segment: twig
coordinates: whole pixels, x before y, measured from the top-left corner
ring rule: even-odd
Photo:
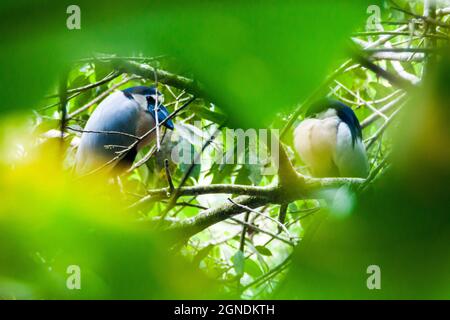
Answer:
[[[239,250],[242,252],[244,252],[245,244],[245,239],[248,228],[247,225],[243,225],[240,239]],[[244,221],[246,223],[248,223],[249,219],[249,213],[248,210],[245,214]]]
[[[143,61],[148,62],[162,59],[168,57],[167,55],[161,55],[153,57],[143,57],[125,56],[127,57],[114,56],[110,55],[112,56],[97,56],[86,58],[82,58],[74,61],[79,63],[79,62],[83,63],[88,62],[94,62],[98,61],[103,62],[115,60],[123,61],[124,60]]]
[[[366,182],[360,186],[359,185],[359,190],[361,191],[365,189],[377,176],[386,164],[389,157],[389,155],[387,155],[377,166],[377,167],[372,170],[371,171],[368,177]]]
[[[113,71],[105,77],[99,81],[80,87],[66,90],[67,94],[76,93],[80,93],[87,90],[97,87],[110,81],[116,78],[121,75],[121,72],[115,71]],[[53,98],[59,96],[56,94],[52,95],[49,95],[44,98]]]
[[[362,101],[365,106],[366,106],[375,113],[387,120],[389,118],[381,112],[370,104],[370,103],[364,100],[359,96],[358,96],[345,86],[341,83],[339,81],[335,80],[336,85],[337,84],[350,94],[359,100]]]
[[[99,95],[88,103],[74,111],[68,115],[67,119],[70,119],[79,114],[90,108],[92,106],[104,98],[119,87],[132,80],[140,78],[137,76],[132,75],[134,76],[127,77],[121,81]]]
[[[354,53],[355,60],[356,60],[364,67],[374,72],[374,73],[390,82],[391,84],[407,91],[412,91],[416,87],[409,82],[387,71],[372,62],[365,57],[358,53]]]
[[[154,113],[156,132],[156,152],[159,152],[161,148],[160,143],[161,145],[160,138],[160,131],[158,113],[159,109],[158,92],[157,88],[158,86],[158,79],[157,75],[156,68],[154,68],[154,80],[156,93],[155,98],[155,104]]]
[[[291,258],[289,255],[289,257],[284,260],[284,261],[267,273],[263,275],[257,279],[243,287],[242,290],[243,292],[253,286],[257,285],[270,279],[278,274],[288,267],[291,262]]]
[[[153,146],[141,159],[133,164],[126,172],[126,173],[130,173],[144,164],[156,153],[156,146]]]
[[[393,4],[392,9],[402,12],[408,15],[413,16],[416,18],[421,19],[425,22],[444,28],[449,29],[450,27],[450,25],[448,25],[439,21],[436,20],[429,17],[424,16],[417,14],[411,12],[402,8],[392,0],[389,1]]]
[[[367,150],[371,148],[373,144],[381,135],[392,121],[393,119],[398,113],[401,109],[401,107],[400,106],[378,130],[373,136],[369,138],[365,141]]]
[[[401,52],[412,53],[435,53],[440,51],[434,48],[390,48],[386,47],[388,48],[379,48],[367,49],[363,50],[367,53],[371,53],[388,52],[396,52],[403,53]]]
[[[275,234],[271,232],[260,228],[254,225],[238,219],[232,217],[228,219],[243,225],[254,230],[268,235],[280,241],[290,245],[293,246],[297,245],[296,244]]]
[[[408,36],[412,34],[409,32],[389,31],[378,31],[376,32],[359,32],[354,34],[353,36],[364,37],[382,35],[404,36]],[[444,40],[449,40],[449,37],[441,35],[433,34],[423,34],[419,35],[422,37],[426,37]]]
[[[81,133],[96,134],[116,135],[121,135],[125,136],[130,137],[137,140],[142,140],[138,136],[124,132],[114,131],[98,131],[88,130],[78,129],[70,127],[67,127],[67,129],[73,131]]]
[[[187,91],[196,96],[205,96],[204,92],[194,80],[181,76],[180,76],[160,69],[156,71],[159,82]],[[130,74],[135,74],[147,79],[154,80],[155,74],[154,68],[145,64],[139,63],[134,61],[130,61],[117,59],[111,61],[113,67],[123,72]]]
[[[38,111],[44,111],[54,107],[60,105],[60,101],[59,101],[52,104],[39,108]],[[81,92],[78,92],[74,94],[68,97],[67,96],[67,101],[69,101],[74,98],[81,94]]]
[[[172,193],[174,189],[174,187],[171,175],[169,166],[169,162],[168,159],[165,159],[164,162],[165,171],[167,180],[168,182],[169,188],[169,192]]]
[[[388,103],[386,105],[379,109],[380,112],[385,113],[386,113],[396,106],[396,105],[406,97],[406,93],[402,93],[400,96]],[[375,113],[373,113],[362,121],[361,123],[361,127],[364,128],[368,127],[371,124],[378,119],[379,115]]]
[[[64,71],[64,73],[60,80],[59,91],[60,109],[61,113],[60,128],[61,135],[60,138],[61,154],[62,154],[64,138],[64,134],[67,122],[66,118],[67,110],[67,77],[68,73]]]
[[[391,61],[391,64],[392,66],[399,76],[400,76],[404,79],[410,82],[414,85],[417,85],[420,81],[420,79],[416,76],[406,71],[405,70],[399,61]],[[385,46],[388,48],[392,48],[391,44],[387,42]],[[415,53],[414,53],[409,57],[411,58]]]
[[[277,220],[271,217],[270,216],[258,211],[241,204],[235,202],[230,198],[228,198],[228,202],[229,201],[235,205],[240,207],[246,210],[254,213],[258,215],[268,219],[272,221],[278,225],[278,227],[282,228],[282,230],[290,237],[288,238],[292,238],[292,237],[287,228],[281,223]]]
[[[162,221],[167,214],[171,209],[172,209],[178,198],[180,193],[180,189],[182,188],[189,178],[195,166],[199,161],[202,154],[206,148],[207,147],[211,144],[216,137],[216,134],[221,130],[221,126],[219,126],[211,136],[204,144],[201,149],[200,153],[198,153],[188,169],[185,173],[179,185],[175,190],[175,191],[171,197],[169,202],[165,209],[161,215],[162,219]]]

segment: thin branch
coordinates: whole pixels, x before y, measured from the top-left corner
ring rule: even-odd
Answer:
[[[372,62],[361,54],[355,53],[354,56],[357,61],[364,67],[374,72],[374,73],[390,82],[393,85],[399,88],[403,89],[407,91],[413,91],[416,87],[409,82],[400,77],[389,72],[377,65]]]
[[[251,186],[240,186],[239,188],[245,187],[250,188],[241,190],[243,194],[252,192],[257,195],[252,196],[242,195],[233,200],[237,205],[231,204],[227,202],[216,207],[201,212],[194,217],[177,222],[173,222],[166,228],[166,232],[172,233],[181,237],[181,239],[187,238],[219,222],[246,211],[242,206],[254,209],[265,205],[268,203],[277,204],[281,204],[300,199],[306,199],[310,197],[317,197],[317,191],[327,188],[335,188],[344,185],[359,185],[364,183],[365,179],[355,178],[310,178],[297,174],[297,183],[282,187],[278,186],[259,187]],[[225,185],[221,191],[224,193],[235,193],[237,185]],[[196,194],[206,194],[210,186],[196,187]],[[214,190],[215,193],[220,190]]]
[[[189,178],[190,177],[195,166],[195,164],[199,163],[200,158],[205,149],[211,144],[216,137],[221,128],[221,126],[219,126],[210,137],[204,144],[202,147],[201,151],[195,157],[195,158],[188,169],[185,173],[180,182],[178,186],[173,193],[167,206],[161,215],[163,219],[171,209],[172,209],[178,198],[180,193],[180,189],[182,188]]]
[[[369,49],[374,48],[383,44],[389,41],[397,36],[399,32],[403,32],[403,31],[408,29],[408,25],[404,25],[393,31],[394,32],[397,34],[387,35],[381,36],[379,39],[365,46],[364,49]]]
[[[108,95],[119,87],[132,80],[140,78],[137,76],[129,76],[131,77],[127,77],[121,81],[99,95],[88,103],[74,111],[68,115],[67,119],[70,119],[83,112],[88,109],[95,104],[100,101]]]
[[[157,151],[156,146],[152,146],[152,148],[138,161],[133,164],[125,173],[125,174],[130,173],[141,166],[145,164],[156,152]],[[162,141],[164,141],[167,131],[168,130],[164,130]]]
[[[171,194],[174,190],[174,186],[171,175],[169,166],[169,162],[168,159],[165,159],[164,162],[165,172],[169,187],[169,191]]]
[[[409,53],[435,53],[440,51],[434,48],[374,48],[372,49],[364,49],[365,52],[370,54],[371,53],[387,52],[391,52],[395,53],[396,52],[400,53],[404,52]]]
[[[386,129],[401,109],[401,107],[399,107],[389,118],[377,131],[376,133],[365,141],[367,150],[371,148],[373,144],[381,135]]]
[[[64,134],[67,123],[66,115],[67,113],[67,80],[68,74],[66,71],[61,78],[60,81],[59,90],[60,110],[61,112],[60,129],[61,134],[60,137],[61,144],[60,145],[62,150],[64,139]],[[63,154],[62,152],[60,153]]]
[[[157,93],[156,91],[155,100],[155,104],[154,115],[156,131],[156,151],[159,152],[161,148],[160,145],[161,144],[160,137],[160,130],[158,113],[159,109],[158,92]],[[154,83],[157,92],[158,82],[158,78],[157,75],[156,68],[154,68]]]
[[[407,72],[403,67],[399,61],[391,61],[392,66],[399,76],[415,85],[419,84],[420,80],[421,79],[412,74]],[[392,47],[390,43],[386,43],[385,47],[389,48],[393,48]],[[411,58],[416,53],[412,53],[410,57]]]
[[[339,81],[335,80],[336,85],[337,84],[350,94],[359,100],[363,102],[363,104],[369,108],[370,110],[387,120],[389,118],[381,112],[379,110],[372,106],[372,104],[364,100],[359,96],[354,93],[349,89],[341,83]]]
[[[256,279],[242,288],[242,291],[244,291],[256,285],[256,286],[263,282],[267,281],[275,276],[284,270],[290,265],[291,261],[291,257],[289,255],[289,257],[284,260],[284,261],[274,268],[267,273]]]
[[[410,36],[411,34],[410,32],[388,31],[377,31],[375,32],[358,32],[354,34],[353,35],[353,36],[364,37],[374,36],[383,35],[404,36]],[[449,38],[450,37],[441,35],[435,34],[420,34],[421,37],[426,37],[444,40],[449,40]]]
[[[116,135],[121,135],[125,136],[130,137],[137,140],[141,140],[140,137],[139,137],[135,135],[123,132],[115,131],[98,131],[88,130],[78,129],[70,127],[67,127],[67,129],[73,131],[81,133],[85,133],[92,134],[90,133],[97,134]]]
[[[153,81],[156,73],[159,80],[159,82],[187,91],[196,96],[205,96],[205,95],[199,86],[194,80],[181,76],[174,74],[168,72],[163,70],[159,70],[155,71],[153,67],[140,63],[134,61],[130,61],[118,59],[116,60],[112,60],[111,62],[114,68],[126,73],[138,75],[142,77]]]
[[[248,207],[249,206],[242,205],[235,202],[230,198],[228,198],[228,202],[229,201],[235,205],[240,207],[244,209],[254,213],[265,218],[270,220],[277,224],[289,237],[290,238],[292,238],[292,236],[289,232],[287,228],[281,223],[277,220],[263,213]]]
[[[115,71],[113,71],[102,79],[98,81],[84,86],[66,90],[67,94],[76,93],[80,93],[87,90],[94,88],[111,81],[121,75],[121,72]],[[47,98],[54,98],[58,96],[57,94],[53,94],[55,95],[51,95],[44,97]]]
[[[365,183],[359,186],[360,191],[361,190],[363,190],[371,183],[372,183],[381,171],[386,165],[389,157],[389,154],[385,156],[385,158],[373,169],[372,169]]]
[[[443,23],[432,18],[417,14],[414,13],[409,11],[402,8],[397,4],[393,1],[391,0],[389,1],[393,4],[392,9],[402,12],[406,14],[422,20],[427,23],[435,25],[446,29],[450,29],[450,25]]]
[[[153,146],[141,159],[133,164],[126,172],[126,173],[130,173],[141,166],[145,164],[156,152],[156,146]]]
[[[248,228],[247,225],[243,225],[242,231],[241,234],[239,249],[242,252],[244,252],[245,244],[245,239]],[[248,223],[249,219],[249,212],[247,212],[245,213],[244,222],[247,223]]]
[[[97,56],[79,59],[74,61],[79,63],[94,62],[103,62],[103,63],[112,61],[113,60],[120,60],[118,61],[127,60],[146,62],[149,62],[158,60],[169,57],[166,55],[161,55],[153,57],[140,57],[128,56],[124,57],[109,55],[110,56],[105,56],[97,55]]]
[[[402,93],[400,96],[388,103],[386,105],[379,109],[379,111],[385,114],[395,107],[400,102],[406,97],[406,93]],[[361,127],[364,128],[368,127],[370,125],[379,118],[379,114],[374,113],[373,114],[364,119],[361,123]]]
[[[51,104],[40,108],[38,110],[39,112],[47,110],[56,106],[59,106],[60,104],[60,102],[58,101],[56,102]],[[67,97],[67,102],[81,94],[81,92],[78,92],[74,94]]]
[[[258,227],[253,224],[234,218],[228,218],[231,220],[238,223],[243,225],[254,230],[268,235],[280,241],[290,245],[293,246],[297,245],[295,243],[281,237],[269,231],[262,229]]]
[[[437,9],[436,14],[437,16],[441,16],[448,15],[450,14],[450,7],[444,7],[446,8]]]
[[[410,61],[418,62],[422,62],[425,58],[425,54],[423,53],[406,53],[384,52],[378,52],[372,55],[371,54],[371,59],[376,60],[400,61],[407,62],[412,62]]]

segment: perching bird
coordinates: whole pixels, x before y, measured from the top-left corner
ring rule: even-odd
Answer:
[[[138,86],[128,88],[122,91],[116,91],[101,102],[90,117],[83,131],[76,155],[76,173],[81,176],[97,170],[104,170],[109,171],[113,168],[122,170],[131,166],[139,149],[149,144],[155,137],[155,131],[124,153],[118,159],[112,160],[118,156],[120,152],[132,146],[137,141],[135,137],[140,137],[156,126],[155,115],[156,104],[158,105],[157,112],[158,123],[162,123],[169,115],[168,110],[162,105],[163,95],[153,87]],[[172,130],[174,126],[170,119],[165,122],[164,126]],[[105,166],[108,162],[112,163]]]
[[[363,178],[367,177],[369,167],[365,147],[362,141],[362,133],[360,124],[352,109],[341,102],[335,100],[328,99],[317,102],[309,109],[306,114],[307,119],[303,120],[295,130],[294,135],[294,140],[295,148],[303,162],[309,167],[313,176],[320,177],[359,177]]]

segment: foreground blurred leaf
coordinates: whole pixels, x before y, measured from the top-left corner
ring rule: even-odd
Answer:
[[[260,254],[266,256],[271,256],[272,254],[272,252],[267,248],[263,246],[255,246],[255,247]]]
[[[0,298],[58,299],[63,298],[118,299],[143,298],[147,299],[209,297],[214,296],[211,284],[181,256],[171,253],[168,243],[161,235],[155,235],[135,221],[121,209],[124,205],[115,199],[121,199],[112,185],[108,185],[103,181],[90,181],[88,185],[75,181],[61,172],[56,158],[50,156],[60,148],[57,143],[46,147],[44,160],[38,155],[28,155],[25,163],[17,163],[14,171],[4,164],[0,164],[0,191],[2,198],[0,209]],[[68,277],[67,268],[72,265],[78,266],[81,271],[81,290],[71,290],[65,285]]]
[[[88,56],[95,52],[111,52],[124,55],[138,53],[153,56],[163,53],[176,57],[183,69],[194,75],[195,79],[201,82],[212,99],[227,112],[232,124],[242,126],[264,126],[282,108],[290,107],[305,98],[320,83],[336,58],[340,57],[344,39],[356,23],[360,22],[366,13],[366,1],[268,1],[262,2],[192,1],[188,3],[177,1],[132,1],[124,3],[115,3],[79,1],[81,12],[81,30],[68,30],[65,23],[68,16],[65,12],[70,3],[66,1],[37,3],[27,1],[0,4],[0,29],[2,33],[0,57],[1,69],[0,80],[4,102],[3,108],[29,107],[56,82],[65,64],[78,57]],[[8,32],[12,25],[15,32]]]

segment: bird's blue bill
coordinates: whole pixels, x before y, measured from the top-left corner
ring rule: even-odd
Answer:
[[[160,104],[158,110],[157,114],[158,118],[158,123],[162,123],[169,115],[169,112],[165,106],[161,105]],[[171,119],[168,119],[164,124],[165,127],[172,130],[174,129],[174,125]],[[154,119],[155,117],[155,110],[150,105],[149,110],[150,112]]]

